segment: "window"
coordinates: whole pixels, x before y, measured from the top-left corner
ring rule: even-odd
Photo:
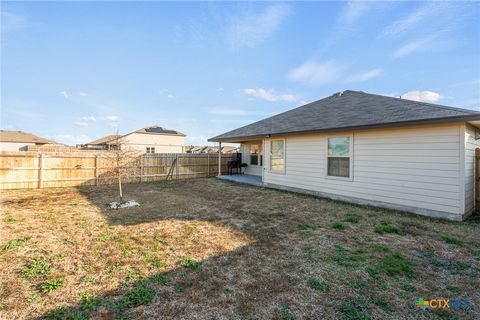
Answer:
[[[257,144],[254,144],[250,145],[250,165],[259,165],[259,149]]]
[[[270,170],[273,172],[284,172],[285,170],[285,141],[283,140],[272,140],[270,146]]]
[[[147,147],[146,149],[146,153],[153,153],[151,154],[155,153],[155,147]]]
[[[328,176],[348,178],[350,177],[350,141],[351,141],[350,137],[332,137],[328,139],[327,162],[327,174]]]

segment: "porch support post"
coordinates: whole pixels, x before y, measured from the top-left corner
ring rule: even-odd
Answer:
[[[221,176],[221,170],[222,162],[221,149],[222,145],[221,147],[221,142],[219,142],[218,157],[218,175],[216,176]]]

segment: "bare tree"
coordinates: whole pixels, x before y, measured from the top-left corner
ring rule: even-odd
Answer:
[[[122,140],[117,129],[114,150],[115,160],[115,168],[114,173],[116,177],[118,182],[119,200],[120,203],[123,203],[123,192],[122,183],[134,176],[138,167],[137,162],[139,158],[139,153],[136,151],[128,149],[128,148]]]

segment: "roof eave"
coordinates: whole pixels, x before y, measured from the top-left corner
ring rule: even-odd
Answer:
[[[275,133],[244,136],[238,136],[222,138],[218,136],[208,139],[209,142],[225,142],[238,143],[247,140],[251,140],[261,138],[268,138],[272,136],[279,136],[303,134],[318,133],[322,133],[357,130],[398,127],[418,125],[435,124],[457,122],[465,122],[475,120],[480,120],[480,113],[475,114],[454,116],[439,118],[395,122],[376,124],[356,126],[338,127],[314,130],[310,130],[287,132],[279,132]]]

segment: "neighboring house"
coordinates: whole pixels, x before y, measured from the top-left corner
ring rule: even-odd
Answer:
[[[242,144],[244,162],[248,164],[245,173],[260,176],[264,186],[303,192],[353,202],[397,209],[434,217],[439,217],[455,220],[462,220],[473,212],[475,207],[474,193],[475,149],[479,147],[480,112],[353,91],[346,91],[231,131],[210,139],[217,142],[234,142]]]
[[[0,130],[0,151],[27,151],[29,146],[41,146],[49,144],[56,144],[56,142],[43,138],[37,136],[27,132],[19,131]]]
[[[123,149],[135,150],[144,153],[183,153],[185,148],[185,141],[186,135],[177,131],[163,128],[159,126],[149,126],[124,135],[110,135],[88,143],[81,146],[84,149],[107,150],[114,150],[118,148],[119,143]]]

